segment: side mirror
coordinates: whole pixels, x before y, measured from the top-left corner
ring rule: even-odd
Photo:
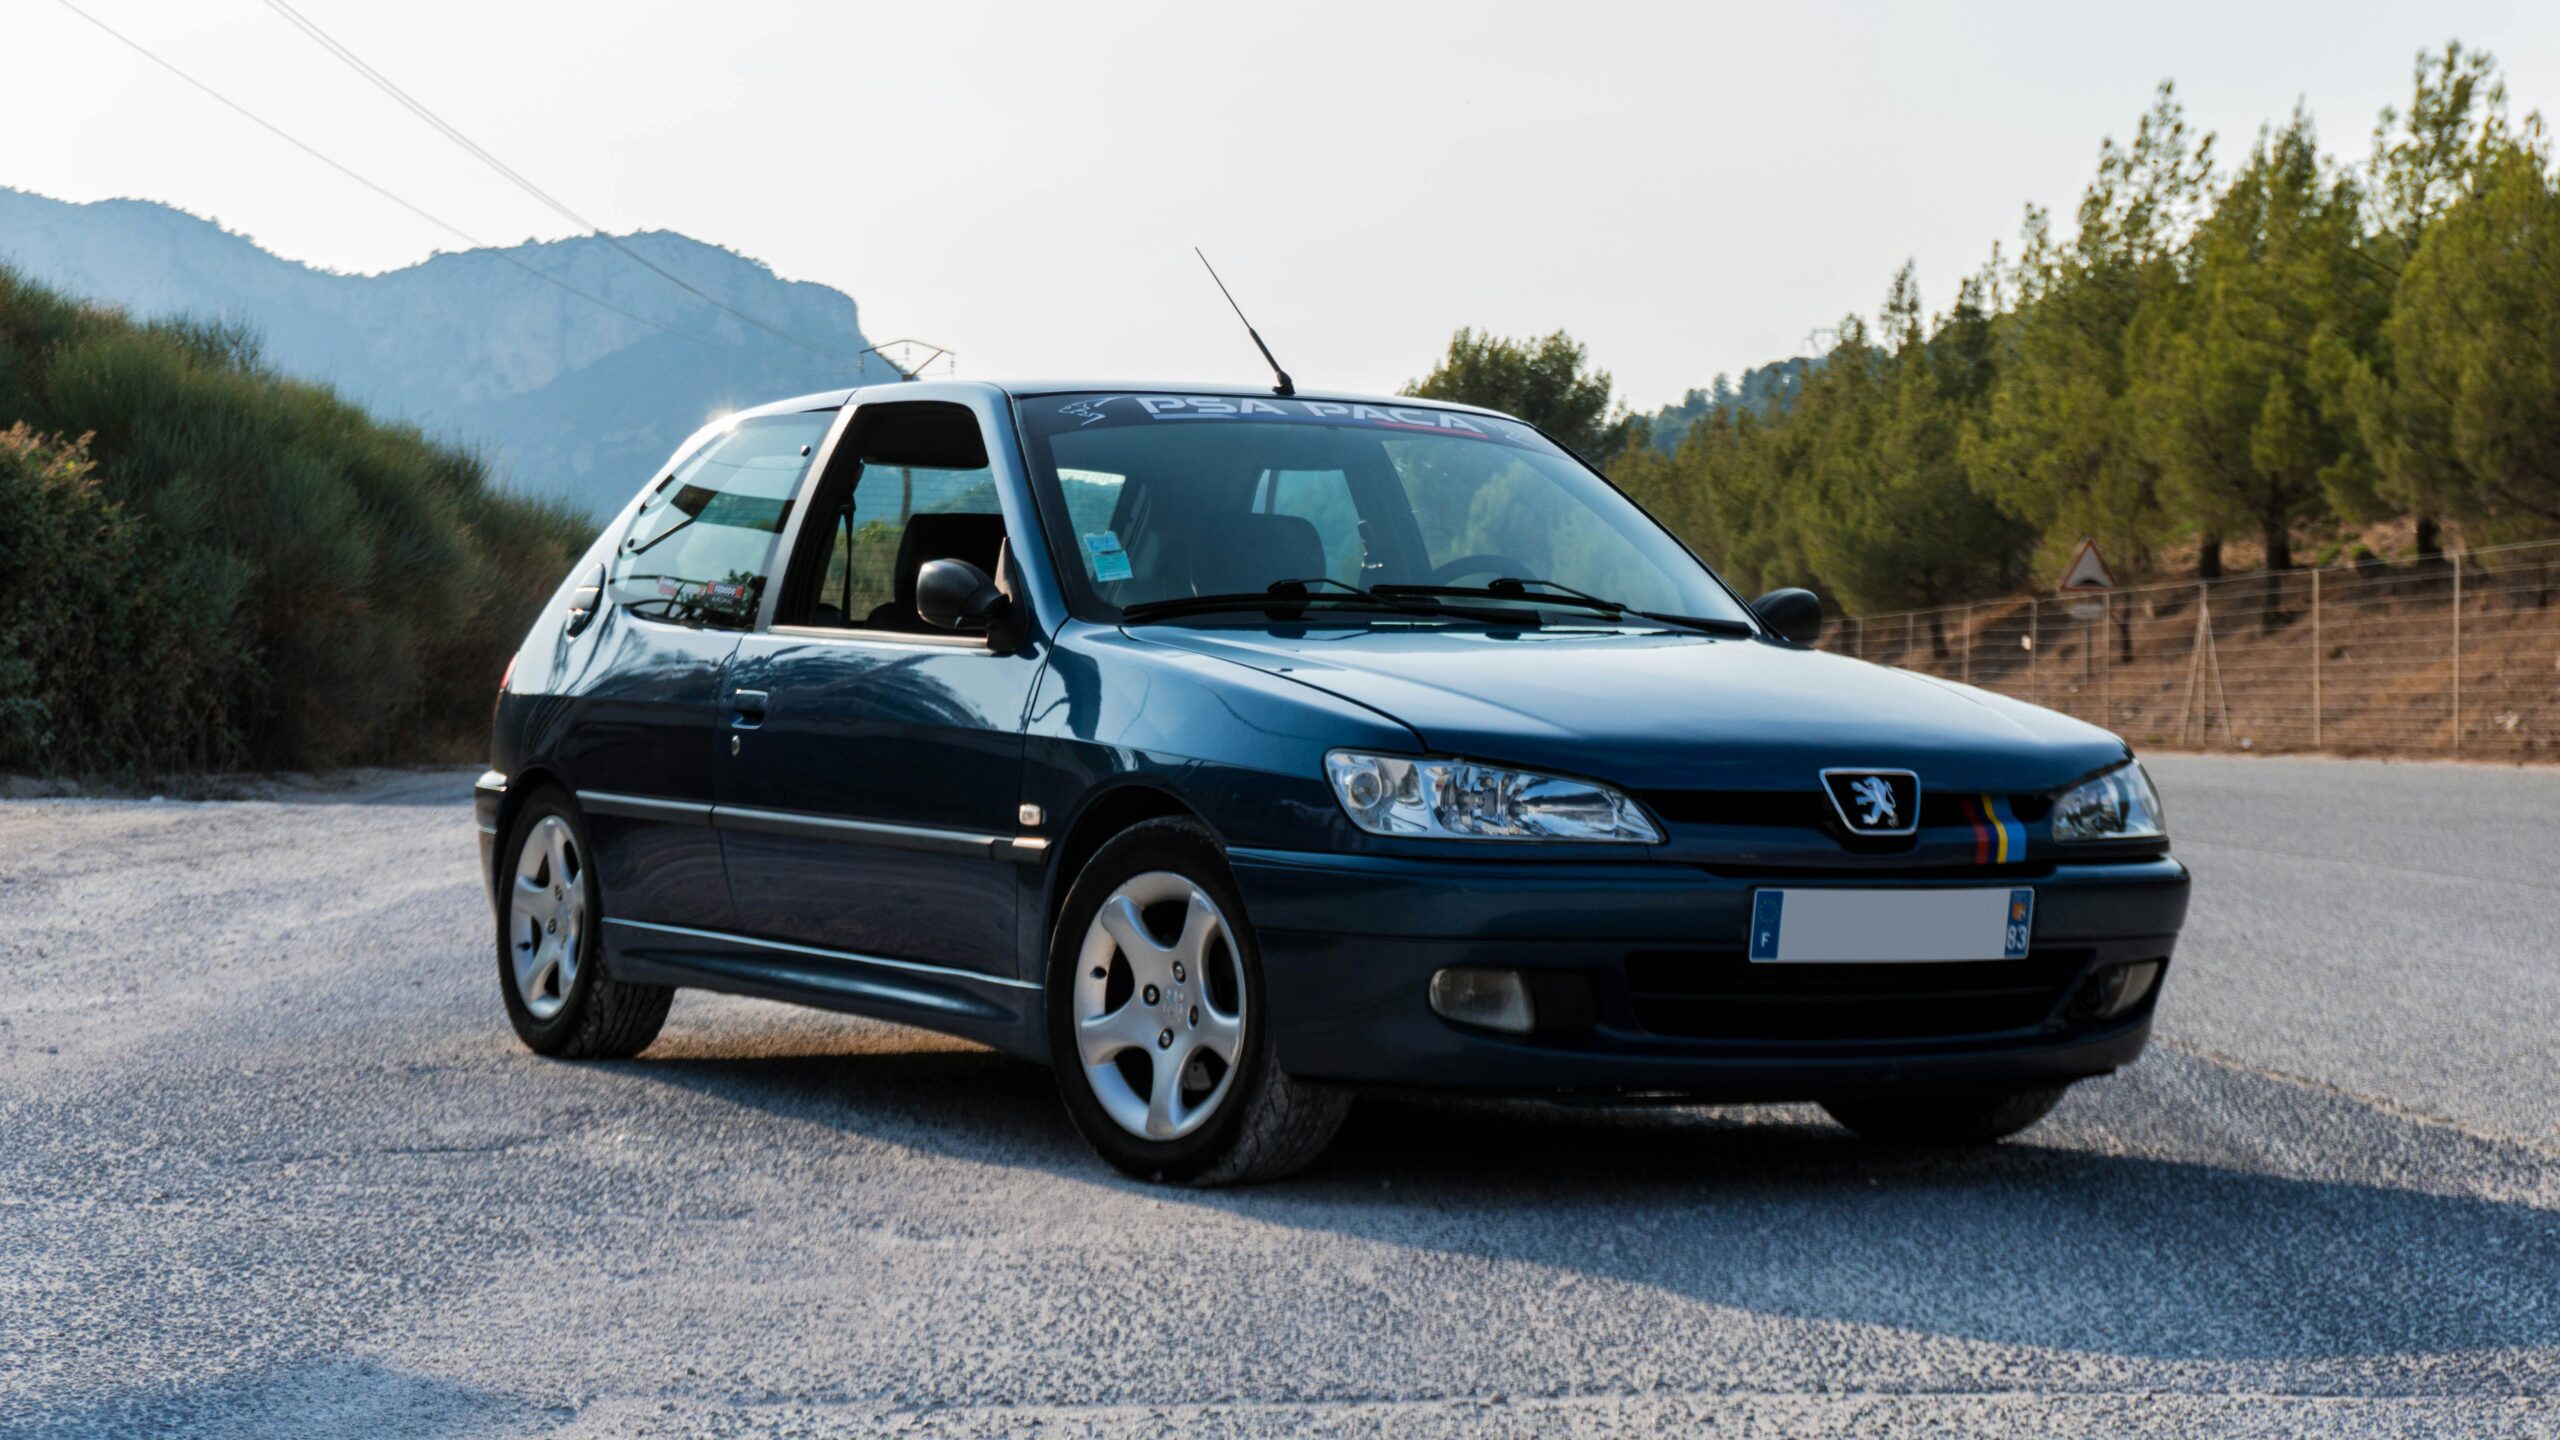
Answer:
[[[924,621],[943,630],[986,629],[1009,610],[1011,601],[982,570],[966,561],[945,558],[928,561],[919,568],[915,596],[916,611]]]
[[[1754,600],[1750,606],[1760,620],[1783,639],[1799,644],[1810,644],[1818,637],[1822,627],[1821,601],[1811,590],[1790,587],[1772,591]]]

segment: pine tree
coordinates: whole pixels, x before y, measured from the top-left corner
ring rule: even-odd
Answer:
[[[2138,376],[2132,387],[2142,444],[2160,470],[2163,497],[2208,535],[2255,528],[2269,568],[2290,566],[2294,527],[2330,512],[2323,473],[2355,465],[2353,430],[2324,422],[2310,372],[2314,345],[2321,337],[2368,337],[2379,323],[2386,297],[2358,253],[2361,193],[2320,156],[2308,114],[2298,112],[2283,129],[2264,136],[2195,233],[2189,285],[2155,297],[2141,330]]]
[[[2138,569],[2147,568],[2152,545],[2165,528],[2154,461],[2138,441],[2136,417],[2128,400],[2128,336],[2147,303],[2182,284],[2185,245],[2204,203],[2213,171],[2213,138],[2190,131],[2172,85],[2162,84],[2129,145],[2102,145],[2098,174],[2083,195],[2072,236],[2059,236],[2047,212],[2030,207],[2022,250],[2014,266],[1986,277],[2013,305],[1996,327],[2002,342],[1998,375],[1963,453],[1975,485],[2044,536],[2043,559],[2056,567],[2081,536],[2092,536]]]

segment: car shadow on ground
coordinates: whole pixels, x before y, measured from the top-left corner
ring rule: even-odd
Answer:
[[[2305,1177],[2269,1153],[2234,1154],[2230,1124],[2300,1109],[2302,1095],[2249,1093],[2284,1085],[2175,1052],[2154,1052],[2147,1082],[2128,1076],[2082,1088],[2045,1127],[1995,1149],[1931,1154],[1868,1145],[1804,1109],[1626,1108],[1364,1096],[1330,1153],[1303,1177],[1267,1186],[1205,1191],[1143,1185],[1110,1172],[1071,1131],[1045,1069],[923,1036],[912,1051],[878,1038],[851,1052],[631,1061],[629,1073],[747,1108],[897,1145],[1276,1225],[1449,1254],[1547,1266],[1778,1317],[1891,1326],[1978,1341],[2170,1360],[2303,1362],[2560,1345],[2560,1212],[2429,1189],[2423,1168],[2388,1183]],[[2429,1130],[2426,1144],[2496,1146],[2452,1131]],[[2411,1124],[2361,1109],[2352,1123]],[[2125,1153],[2127,1130],[2149,1153]]]

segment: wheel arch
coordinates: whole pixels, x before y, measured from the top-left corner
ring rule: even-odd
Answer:
[[[575,804],[575,794],[557,774],[543,764],[528,766],[509,776],[496,813],[497,841],[493,849],[490,883],[494,886],[512,860],[507,854],[507,841],[522,810],[534,795],[547,788],[558,789]]]
[[[1069,890],[1093,858],[1114,836],[1149,820],[1181,817],[1199,822],[1216,836],[1216,826],[1210,825],[1195,807],[1171,790],[1144,781],[1118,785],[1093,797],[1079,812],[1054,850],[1042,924],[1040,965],[1044,973],[1054,946],[1054,932]]]

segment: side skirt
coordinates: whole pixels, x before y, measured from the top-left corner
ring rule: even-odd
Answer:
[[[607,963],[613,976],[631,982],[713,990],[862,1015],[952,1034],[1030,1059],[1045,1061],[1047,1048],[1041,985],[928,964],[751,938],[721,932],[607,917],[604,932]]]

